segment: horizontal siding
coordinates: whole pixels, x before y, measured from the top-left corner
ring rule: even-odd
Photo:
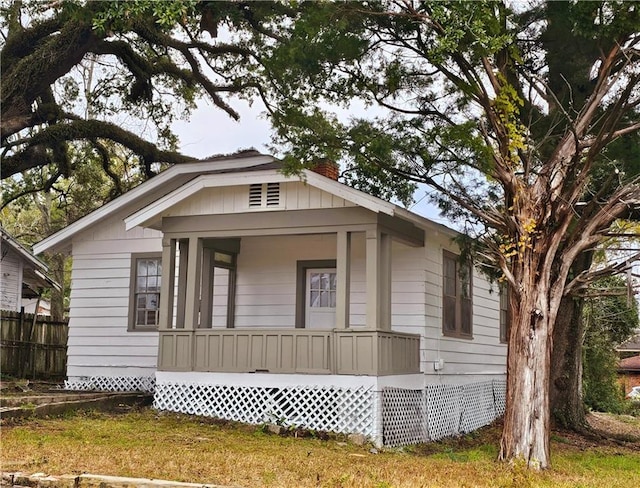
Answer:
[[[92,229],[77,236],[73,243],[73,260],[68,349],[68,377],[112,375],[127,375],[150,376],[156,370],[158,334],[153,332],[128,332],[129,292],[132,252],[161,252],[161,234],[156,231],[138,228],[126,232],[120,216],[109,219]]]
[[[1,274],[0,281],[0,310],[19,311],[21,306],[22,278],[22,262],[18,256],[6,246],[2,246],[2,251],[7,253],[0,262],[0,270]]]
[[[119,227],[82,234],[74,243],[69,344],[69,375],[83,376],[82,371],[132,370],[151,371],[156,367],[157,333],[127,332],[131,252],[161,251],[159,235],[156,231],[124,231],[123,223],[105,222],[104,226]],[[427,233],[427,242],[424,248],[414,248],[393,242],[392,325],[394,330],[422,335],[421,354],[423,372],[433,374],[433,360],[443,358],[446,365],[441,375],[469,375],[504,370],[506,347],[499,343],[498,310],[498,295],[479,273],[474,273],[474,296],[473,300],[474,336],[472,340],[462,340],[443,336],[441,323],[442,249],[454,249],[449,238],[435,233]],[[325,235],[246,237],[241,240],[236,290],[236,327],[295,327],[296,261],[336,259],[336,234]],[[352,327],[365,326],[366,297],[365,286],[365,239],[361,232],[352,236],[352,250],[350,323]],[[282,186],[287,207],[293,201],[298,208],[320,208],[347,204],[336,200],[324,200],[323,192],[313,192],[303,184],[289,183]],[[238,193],[223,193],[224,199],[238,203]]]
[[[499,296],[496,290],[496,285],[489,282],[476,268],[473,275],[473,339],[462,339],[444,336],[442,330],[442,250],[446,249],[452,252],[457,252],[455,246],[445,237],[429,239],[426,259],[427,269],[425,307],[426,334],[424,339],[423,362],[425,372],[442,378],[438,381],[465,382],[459,378],[466,378],[470,381],[475,381],[474,376],[500,375],[506,371],[506,346],[499,341]],[[438,359],[444,360],[444,368],[438,372],[434,372],[433,363]]]

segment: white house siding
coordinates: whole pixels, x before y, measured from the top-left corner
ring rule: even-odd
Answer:
[[[123,215],[116,215],[76,236],[73,241],[73,259],[68,348],[68,360],[67,375],[72,386],[84,378],[91,377],[106,378],[152,377],[156,369],[158,334],[154,332],[128,332],[129,287],[132,253],[161,252],[161,234],[154,230],[137,228],[127,232],[124,227]],[[95,385],[113,389],[113,384],[105,384]]]
[[[442,259],[443,249],[456,252],[455,246],[447,236],[427,233],[426,258],[426,293],[425,297],[426,311],[425,317],[426,325],[425,349],[423,359],[427,363],[424,370],[427,375],[427,382],[452,384],[465,383],[504,378],[506,371],[506,357],[507,349],[505,344],[500,343],[499,332],[499,296],[496,284],[492,284],[475,267],[473,271],[473,339],[462,339],[444,336],[442,332]],[[442,369],[436,371],[434,364],[438,359],[444,362]]]
[[[6,253],[0,262],[0,309],[12,311],[20,311],[21,305],[22,283],[22,276],[23,268],[22,261],[16,254],[6,247],[3,246],[2,253]]]

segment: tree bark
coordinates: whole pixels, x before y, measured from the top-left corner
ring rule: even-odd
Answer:
[[[551,338],[550,331],[554,318],[548,306],[549,289],[548,284],[537,278],[532,286],[523,285],[520,291],[518,300],[509,300],[513,319],[510,332],[507,377],[507,399],[499,459],[504,460],[522,459],[529,468],[542,469],[550,467],[549,430],[550,423],[549,406],[549,380],[550,376]],[[524,275],[535,276],[535,273],[525,271]],[[529,265],[530,270],[536,267]]]
[[[553,334],[553,351],[551,359],[550,404],[552,418],[557,425],[579,431],[585,424],[585,413],[582,392],[582,348],[583,326],[582,314],[584,301],[580,298],[564,297],[561,303]]]

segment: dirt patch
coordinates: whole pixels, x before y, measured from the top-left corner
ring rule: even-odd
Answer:
[[[627,415],[615,415],[597,412],[593,412],[587,415],[587,421],[591,428],[598,432],[611,437],[626,439],[631,442],[640,443],[640,418]]]

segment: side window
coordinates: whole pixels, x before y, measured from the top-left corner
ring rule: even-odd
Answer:
[[[464,338],[472,338],[472,269],[470,264],[460,264],[459,256],[443,250],[443,335]]]
[[[130,290],[129,330],[143,331],[156,330],[159,323],[160,290],[162,270],[161,255],[157,254],[133,254],[132,258]]]

